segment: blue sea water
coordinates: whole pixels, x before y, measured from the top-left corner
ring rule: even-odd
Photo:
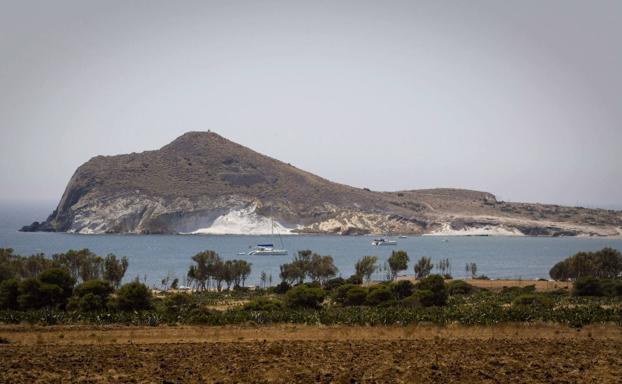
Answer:
[[[310,249],[319,254],[332,256],[341,276],[348,277],[354,272],[354,264],[361,257],[367,255],[378,255],[381,266],[394,249],[406,250],[410,258],[409,270],[404,274],[413,274],[413,264],[420,256],[430,256],[435,263],[444,258],[450,259],[453,277],[465,277],[465,263],[476,262],[478,267],[478,273],[494,278],[520,278],[524,279],[547,278],[549,269],[557,262],[579,251],[597,250],[606,246],[622,250],[622,238],[570,238],[496,237],[412,237],[396,239],[399,245],[378,247],[370,245],[373,238],[366,236],[282,236],[284,247],[290,251],[288,256],[258,256],[238,255],[258,243],[272,242],[280,246],[280,239],[267,236],[218,235],[82,235],[58,233],[23,233],[16,231],[22,226],[36,220],[42,221],[53,209],[54,202],[0,202],[0,248],[12,247],[17,254],[28,255],[41,252],[50,255],[72,249],[88,248],[100,255],[111,253],[129,258],[129,266],[125,279],[129,280],[138,277],[152,286],[158,286],[162,278],[169,274],[179,278],[182,284],[193,255],[204,250],[215,250],[224,259],[243,258],[252,264],[252,273],[247,282],[251,285],[258,285],[261,271],[271,275],[275,284],[279,281],[279,265],[289,261],[297,250]],[[385,273],[379,271],[373,278],[381,279]]]

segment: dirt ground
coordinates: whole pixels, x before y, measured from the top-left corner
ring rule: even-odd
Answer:
[[[591,326],[578,330],[559,326],[541,325],[506,325],[494,327],[445,327],[423,326],[397,327],[323,327],[286,325],[265,327],[165,327],[150,328],[128,327],[63,327],[0,326],[0,335],[10,343],[0,345],[0,383],[115,383],[119,382],[150,383],[232,383],[236,382],[283,383],[335,382],[340,383],[430,383],[464,382],[517,383],[619,383],[622,376],[622,328],[614,326]]]

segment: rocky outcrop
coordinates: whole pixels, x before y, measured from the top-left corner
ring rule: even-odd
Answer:
[[[456,189],[441,189],[388,192],[376,192],[335,183],[255,152],[211,132],[189,132],[159,150],[115,156],[98,156],[79,167],[72,177],[55,211],[43,222],[25,226],[22,231],[58,231],[90,234],[99,233],[270,233],[274,226],[279,232],[296,233],[331,233],[349,235],[376,234],[493,234],[547,236],[603,235],[619,235],[622,224],[622,212],[533,204],[499,202],[491,193]]]

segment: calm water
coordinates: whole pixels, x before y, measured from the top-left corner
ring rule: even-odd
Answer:
[[[353,273],[356,260],[365,255],[378,255],[381,265],[395,248],[408,251],[411,261],[408,271],[411,275],[414,261],[421,256],[430,256],[435,263],[442,258],[449,258],[454,277],[465,277],[464,265],[468,262],[477,263],[479,273],[495,278],[547,278],[550,267],[557,262],[579,251],[594,250],[607,246],[622,250],[622,239],[491,237],[448,237],[449,241],[444,243],[444,237],[411,237],[398,240],[398,246],[373,247],[369,236],[350,237],[330,236],[282,236],[284,245],[291,253],[287,256],[239,256],[238,252],[248,251],[248,247],[263,242],[273,242],[278,245],[280,240],[265,236],[126,235],[74,235],[58,233],[21,233],[16,231],[20,226],[42,219],[51,212],[54,203],[0,203],[0,247],[14,248],[18,254],[27,255],[39,252],[49,255],[72,249],[88,248],[100,255],[111,253],[129,258],[129,268],[125,279],[146,276],[149,285],[157,285],[161,279],[169,273],[179,278],[182,283],[192,255],[207,249],[215,250],[225,259],[242,258],[252,263],[252,273],[248,284],[258,284],[261,271],[273,275],[273,282],[278,282],[279,265],[290,260],[296,250],[310,249],[320,254],[333,256],[341,275],[346,278]],[[381,278],[381,273],[377,273],[376,278]]]

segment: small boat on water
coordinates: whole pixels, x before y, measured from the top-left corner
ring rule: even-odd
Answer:
[[[275,249],[273,244],[258,244],[254,249],[249,252],[248,251],[248,255],[287,255],[288,251],[284,249]]]
[[[246,255],[288,255],[288,250],[284,249],[284,246],[281,236],[277,233],[282,247],[283,249],[275,249],[272,243],[259,244],[253,249]],[[271,224],[271,231],[273,237],[274,235],[274,222],[271,216],[270,220]]]
[[[400,235],[399,238],[407,238],[407,236],[405,235]]]
[[[387,240],[383,238],[379,238],[381,239],[374,239],[371,244],[375,246],[380,246],[397,245],[397,241],[391,240]]]

